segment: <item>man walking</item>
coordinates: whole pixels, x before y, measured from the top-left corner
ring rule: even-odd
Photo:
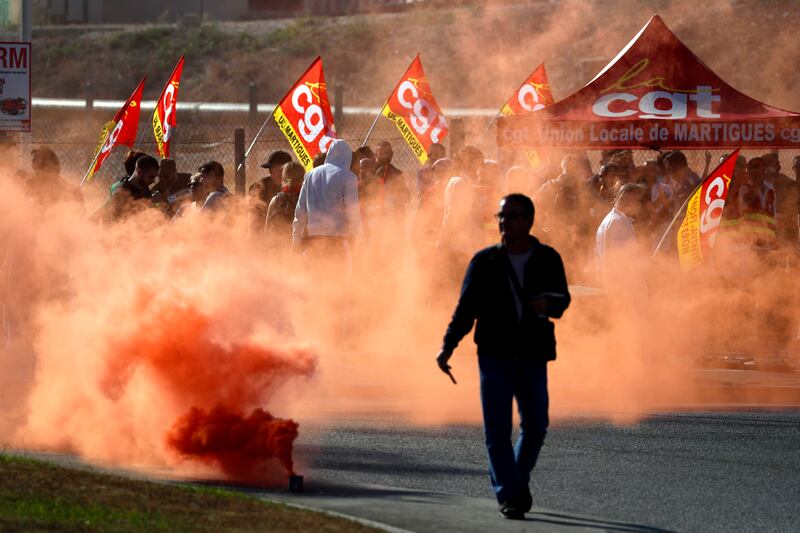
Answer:
[[[529,234],[534,222],[534,205],[526,195],[511,194],[501,199],[497,216],[502,242],[477,253],[471,260],[462,286],[460,298],[444,338],[443,346],[437,358],[439,369],[449,374],[449,360],[456,346],[477,321],[475,336],[479,362],[482,409],[491,483],[504,518],[522,519],[532,506],[532,497],[528,486],[531,472],[535,466],[548,426],[547,362],[556,358],[554,324],[548,319],[561,317],[570,302],[564,268],[559,254]],[[511,442],[512,420],[512,401],[516,397],[520,421],[519,439],[513,449]]]

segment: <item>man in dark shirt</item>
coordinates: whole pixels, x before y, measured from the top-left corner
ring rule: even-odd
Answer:
[[[100,207],[92,217],[101,214],[104,222],[118,222],[132,215],[154,206],[150,188],[157,179],[159,171],[159,162],[151,156],[145,155],[136,159],[135,169],[131,176],[121,179],[118,186],[114,188],[108,201]]]
[[[548,426],[547,362],[556,358],[554,326],[549,318],[560,318],[570,302],[564,267],[558,253],[529,234],[534,222],[534,205],[526,195],[512,194],[502,198],[497,216],[502,242],[479,252],[472,258],[462,286],[460,298],[446,333],[437,361],[440,369],[449,374],[449,360],[455,348],[477,321],[474,339],[477,345],[486,448],[488,452],[491,483],[504,518],[521,519],[531,509],[532,497],[528,486],[531,472],[536,463]],[[515,397],[517,402],[520,420],[519,438],[514,449],[511,444],[512,418],[512,401]]]
[[[402,171],[392,164],[393,154],[393,150],[391,145],[388,141],[383,141],[378,144],[376,154],[378,165],[376,171],[377,176],[383,186],[384,191],[383,202],[384,214],[395,219],[395,221],[404,214],[410,199],[410,194]]]

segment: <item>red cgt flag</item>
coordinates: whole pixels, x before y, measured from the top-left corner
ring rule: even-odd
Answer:
[[[739,152],[738,148],[715,169],[691,195],[686,205],[685,215],[677,233],[677,243],[681,268],[687,270],[701,264],[708,256],[714,245],[725,205]]]
[[[382,113],[397,126],[403,137],[419,160],[423,164],[427,161],[429,148],[432,144],[441,142],[449,130],[446,120],[432,93],[418,54],[413,61],[393,91],[383,108]]]
[[[554,102],[543,62],[535,70],[525,81],[501,109],[502,116],[522,115],[545,108]]]
[[[307,170],[311,170],[314,157],[321,152],[326,152],[331,141],[336,138],[334,123],[326,88],[321,58],[317,57],[311,65],[291,88],[277,106],[273,116],[281,130],[289,141],[300,162]]]
[[[171,75],[158,100],[153,114],[152,121],[153,130],[159,155],[163,158],[168,158],[170,154],[170,142],[173,129],[176,125],[176,113],[178,90],[184,62],[184,56],[181,56]]]
[[[115,115],[113,119],[104,126],[92,163],[81,181],[81,186],[85,182],[91,180],[93,176],[101,166],[112,150],[117,144],[132,147],[135,142],[138,129],[142,93],[146,77],[145,76],[129,98]]]
[[[500,113],[504,116],[524,115],[542,109],[554,103],[544,65],[542,62],[525,81],[501,109]],[[541,149],[537,150],[526,150],[526,156],[532,168],[538,166],[541,161]]]

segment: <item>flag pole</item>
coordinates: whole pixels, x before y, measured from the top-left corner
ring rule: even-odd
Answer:
[[[370,136],[380,117],[383,113],[385,107],[388,102],[388,98],[384,105],[380,109],[378,113],[370,127],[361,146],[362,147],[366,146],[368,140]]]
[[[502,112],[498,112],[487,125],[481,134],[478,138],[478,143],[482,139],[491,127],[493,125],[494,125],[497,120],[500,116]]]
[[[274,114],[275,110],[281,103],[277,103],[273,108],[263,123],[250,144],[237,168],[237,172],[243,167],[246,162],[247,158],[254,147],[257,141],[265,128]]]
[[[91,162],[89,167],[83,177],[78,187],[82,187],[86,181],[90,173],[94,167],[96,163],[103,146],[108,137],[108,133],[101,144],[101,149],[96,152]]]
[[[685,213],[685,210],[688,203],[697,190],[704,184],[702,180],[690,193],[685,200],[681,206],[677,211],[662,237],[659,241],[653,253],[652,257],[655,258],[659,251],[666,238],[672,229],[675,223],[678,219],[680,217],[681,213]]]

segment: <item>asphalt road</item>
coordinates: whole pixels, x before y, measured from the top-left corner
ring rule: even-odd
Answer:
[[[534,506],[565,512],[599,516],[625,523],[636,524],[676,531],[800,531],[800,410],[776,412],[694,413],[654,416],[632,426],[618,426],[583,420],[556,422],[551,428],[533,479]],[[343,422],[334,427],[304,426],[294,454],[307,481],[324,480],[340,483],[377,484],[491,499],[481,427],[454,427],[423,429],[389,424],[368,426]]]

